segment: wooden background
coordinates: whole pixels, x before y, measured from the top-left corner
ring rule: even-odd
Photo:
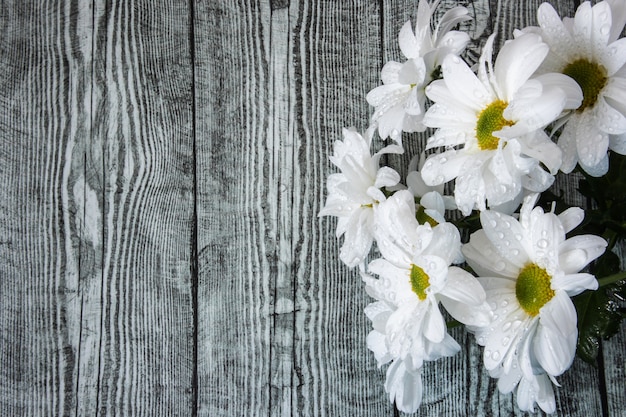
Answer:
[[[339,263],[334,218],[317,218],[326,196],[325,180],[334,170],[327,158],[344,125],[365,129],[371,112],[364,95],[379,83],[379,71],[386,60],[400,58],[396,35],[404,22],[415,15],[418,0],[196,0],[1,0],[0,5],[0,416],[398,416],[383,391],[384,370],[379,370],[364,341],[371,327],[362,310],[370,301],[357,274]],[[465,348],[455,358],[425,365],[425,401],[417,416],[520,416],[513,395],[500,395],[481,365],[481,350],[470,336],[458,328],[453,335]],[[598,369],[578,360],[560,380],[563,387],[557,390],[557,416],[623,416],[626,399],[626,330],[602,346]],[[535,23],[536,0],[464,0],[474,20],[462,27],[475,39],[467,57],[474,60],[485,37],[496,31],[499,45],[517,28]],[[562,15],[574,15],[575,0],[552,1]],[[417,152],[423,138],[414,138],[409,153]],[[458,3],[442,0],[441,11]]]

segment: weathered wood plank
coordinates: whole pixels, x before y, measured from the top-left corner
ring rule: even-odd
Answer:
[[[85,138],[90,135],[89,104],[86,92],[90,77],[91,18],[87,19],[89,2],[79,6],[71,2],[55,4],[32,1],[7,1],[0,10],[0,25],[3,35],[0,40],[0,243],[0,388],[0,414],[9,416],[71,416],[76,412],[81,309],[79,280],[81,245],[78,230],[84,222],[83,212],[84,196],[74,194],[83,171]]]
[[[302,1],[290,3],[290,19],[293,36],[293,76],[290,87],[292,100],[290,112],[293,128],[288,132],[295,137],[293,176],[294,180],[292,204],[294,278],[296,285],[294,408],[292,415],[321,416],[349,415],[370,416],[394,415],[393,409],[379,381],[381,373],[364,341],[372,326],[362,312],[369,301],[357,272],[349,270],[338,262],[339,245],[334,236],[335,218],[316,219],[316,215],[324,204],[326,179],[334,169],[328,161],[334,140],[342,139],[341,128],[352,126],[363,132],[369,122],[370,110],[365,98],[366,93],[377,83],[380,60],[380,3],[375,1]]]
[[[100,324],[91,322],[99,337],[97,349],[85,351],[82,360],[96,364],[97,376],[82,375],[90,393],[88,412],[104,415],[190,415],[195,407],[193,387],[194,347],[194,323],[191,281],[192,239],[194,223],[193,106],[189,3],[176,1],[148,2],[124,1],[97,1],[95,9],[95,27],[92,106],[93,134],[88,156],[100,171],[92,187],[100,197],[99,208],[102,214],[101,257],[101,287],[95,290],[101,298]]]
[[[269,72],[270,6],[268,2],[242,0],[235,2],[201,2],[195,6],[195,48],[197,151],[198,250],[198,416],[227,415],[264,416],[277,407],[285,377],[276,363],[276,348],[284,336],[275,332],[276,286],[280,249],[277,205],[279,150],[266,136],[270,125],[270,76]]]

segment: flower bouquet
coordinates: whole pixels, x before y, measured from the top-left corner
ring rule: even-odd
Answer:
[[[438,2],[419,1],[415,25],[409,21],[401,28],[398,39],[405,62],[388,61],[381,70],[382,84],[368,93],[366,99],[375,109],[365,134],[347,128],[329,160],[341,171],[328,176],[328,200],[319,215],[337,216],[337,237],[344,237],[339,257],[348,267],[358,267],[367,293],[376,300],[364,309],[373,326],[366,342],[380,366],[387,365],[385,389],[399,410],[412,413],[420,407],[423,389],[422,372],[424,363],[455,355],[461,348],[446,329],[462,323],[484,349],[482,362],[502,393],[515,392],[519,408],[532,411],[536,404],[547,413],[555,412],[554,387],[577,355],[588,361],[595,360],[599,338],[607,338],[617,332],[625,312],[626,282],[617,251],[626,234],[626,85],[626,38],[619,38],[626,23],[626,4],[618,0],[582,3],[573,18],[561,18],[548,2],[538,7],[537,26],[517,30],[494,57],[494,34],[487,39],[478,62],[471,66],[461,58],[470,36],[453,28],[470,18],[464,6],[448,9],[437,23],[432,20]],[[413,139],[409,133],[428,131],[430,135],[423,153],[413,156],[404,184],[398,171],[381,164],[381,159],[404,152],[403,142]],[[588,210],[570,206],[552,185],[559,170],[562,175],[579,172],[579,192],[590,202]]]

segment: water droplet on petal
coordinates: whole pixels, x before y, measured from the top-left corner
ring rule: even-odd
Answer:
[[[548,245],[548,241],[545,239],[539,239],[541,240],[537,241],[537,246],[540,248],[545,249]]]
[[[491,356],[492,359],[496,361],[500,359],[500,353],[498,351],[494,351]]]

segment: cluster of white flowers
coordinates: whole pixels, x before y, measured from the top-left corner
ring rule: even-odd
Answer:
[[[553,383],[573,362],[578,334],[576,312],[570,297],[599,287],[595,276],[580,271],[604,252],[608,242],[594,235],[565,236],[583,221],[584,210],[572,207],[559,215],[536,206],[539,195],[551,186],[558,171],[570,173],[577,164],[591,176],[603,176],[608,170],[608,150],[626,155],[626,38],[619,38],[626,23],[626,3],[616,0],[581,4],[574,17],[561,19],[551,5],[544,3],[538,9],[538,26],[516,30],[513,39],[506,41],[493,61],[494,35],[488,38],[477,66],[471,67],[460,57],[470,39],[467,34],[451,29],[470,18],[464,6],[448,10],[431,32],[431,21],[438,2],[419,1],[415,28],[409,20],[399,32],[399,45],[406,62],[388,62],[381,70],[382,85],[371,90],[366,99],[375,108],[368,131],[363,135],[346,128],[343,141],[336,141],[331,162],[341,170],[328,178],[328,199],[320,215],[338,216],[337,237],[344,237],[340,258],[349,267],[359,267],[368,294],[376,300],[364,309],[373,326],[366,342],[380,366],[388,364],[385,389],[400,411],[415,412],[422,401],[422,370],[425,362],[456,354],[461,348],[449,334],[441,307],[455,320],[465,325],[484,349],[484,365],[503,393],[515,391],[519,408],[533,411],[535,404],[548,413],[556,411]],[[395,169],[380,166],[381,155],[403,152],[402,132],[422,132],[432,128],[426,147],[430,154],[414,158],[404,185]],[[482,227],[463,245],[457,227],[446,220],[446,210],[455,209],[465,216],[477,209]],[[391,138],[394,143],[371,155],[372,141],[377,133],[381,140]],[[381,257],[367,262],[374,241]],[[453,195],[444,195],[444,184],[453,181]],[[458,266],[466,262],[477,276]]]

